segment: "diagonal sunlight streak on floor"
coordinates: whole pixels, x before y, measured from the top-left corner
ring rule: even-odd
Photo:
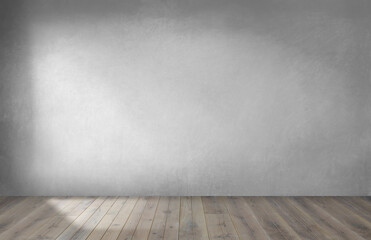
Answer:
[[[0,231],[0,238],[16,240],[23,239],[29,239],[33,240],[40,239],[87,239],[91,240],[98,239],[116,239],[130,236],[134,238],[141,236],[147,238],[150,232],[147,225],[146,229],[140,230],[141,223],[152,223],[159,197],[145,197],[139,199],[140,205],[143,207],[137,209],[140,211],[128,222],[129,218],[137,203],[138,197],[100,197],[96,198],[90,197],[50,197],[46,198],[36,197],[27,197],[22,203],[16,204],[17,209],[24,208],[28,210],[24,212],[19,211],[15,214],[8,212],[0,217],[1,228]],[[146,209],[152,209],[152,213],[147,214]],[[124,228],[127,221],[129,226]],[[165,210],[170,213],[167,207]],[[34,206],[29,203],[34,202]]]
[[[97,239],[105,233],[111,223],[124,205],[128,198],[124,197],[105,197],[101,198],[81,197],[67,197],[65,198],[57,197],[51,198],[41,198],[33,210],[26,215],[22,214],[23,218],[14,225],[3,226],[4,233],[0,234],[0,239],[57,239],[86,239],[92,233],[94,234],[88,239]],[[5,216],[9,218],[10,214]]]

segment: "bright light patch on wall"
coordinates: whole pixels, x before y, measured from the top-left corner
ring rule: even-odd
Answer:
[[[291,49],[285,49],[270,40],[248,32],[225,33],[216,29],[208,31],[185,30],[194,23],[185,21],[179,23],[164,19],[147,19],[119,22],[113,18],[97,23],[79,22],[72,24],[67,22],[35,23],[32,27],[32,59],[35,117],[35,157],[30,174],[39,177],[40,185],[48,179],[58,182],[67,180],[73,183],[104,185],[113,184],[119,191],[121,187],[134,192],[137,183],[141,183],[151,191],[161,193],[162,186],[167,185],[169,179],[173,179],[175,191],[189,186],[189,182],[203,181],[206,186],[210,185],[208,179],[203,177],[213,171],[213,176],[228,175],[223,169],[230,168],[249,179],[256,177],[267,169],[257,169],[258,163],[274,158],[277,162],[282,161],[286,147],[281,140],[283,135],[289,139],[311,133],[311,123],[307,121],[307,114],[302,106],[312,99],[303,93],[297,78],[301,73],[296,70],[297,66],[305,65],[308,59]],[[248,177],[238,166],[230,165],[230,161],[244,159],[245,165],[256,168]],[[264,155],[274,145],[276,154],[269,156]],[[287,125],[293,118],[298,125]],[[290,55],[295,55],[295,63],[285,59],[294,59]]]
[[[90,36],[83,35],[76,37],[70,36],[71,32],[76,30],[74,26],[52,25],[47,24],[34,29],[33,54],[33,72],[35,115],[35,131],[36,155],[40,158],[34,160],[34,168],[32,174],[46,175],[57,177],[58,173],[62,168],[66,178],[73,178],[79,173],[101,171],[118,161],[129,160],[124,157],[132,151],[138,152],[143,156],[150,154],[151,140],[131,117],[130,112],[127,108],[128,103],[120,101],[120,97],[111,82],[132,79],[131,72],[125,69],[125,62],[118,67],[126,74],[117,79],[111,76],[113,63],[102,48],[103,43],[95,40]],[[141,76],[135,76],[136,81],[140,81]]]

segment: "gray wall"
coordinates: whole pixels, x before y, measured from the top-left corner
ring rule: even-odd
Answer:
[[[88,0],[2,1],[0,19],[0,108],[0,193],[5,195],[371,195],[371,3],[366,0],[258,0],[254,1],[220,0],[151,0],[146,1]]]

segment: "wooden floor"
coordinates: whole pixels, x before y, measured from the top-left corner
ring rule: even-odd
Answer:
[[[35,197],[0,197],[0,240],[33,239],[85,239],[124,240],[135,239],[144,240],[167,239],[171,240],[208,239],[314,239],[346,239],[355,240],[360,239],[367,240],[371,239],[371,198],[363,197],[100,197],[96,198],[90,197],[53,198]]]

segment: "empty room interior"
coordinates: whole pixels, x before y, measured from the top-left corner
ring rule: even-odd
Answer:
[[[0,5],[0,240],[310,240],[371,240],[371,1],[367,0],[1,0]]]

